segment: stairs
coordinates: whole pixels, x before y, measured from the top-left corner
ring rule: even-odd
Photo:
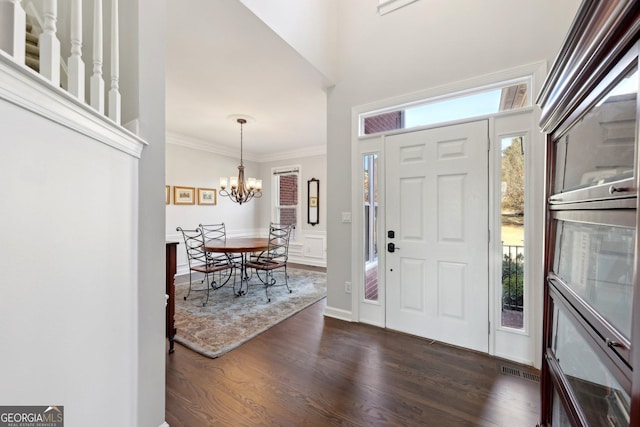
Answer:
[[[28,23],[26,25],[26,47],[25,64],[37,72],[39,72],[39,56],[38,37],[30,33],[33,29],[32,24]]]

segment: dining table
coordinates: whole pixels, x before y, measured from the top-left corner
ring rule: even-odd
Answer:
[[[250,277],[247,271],[246,263],[249,256],[253,253],[265,251],[268,249],[268,243],[269,239],[266,237],[234,237],[232,238],[212,240],[205,242],[205,249],[207,252],[231,254],[239,254],[240,262],[241,278],[240,289],[236,295],[241,295],[245,294],[248,288],[248,282]],[[243,292],[243,284],[247,285]]]

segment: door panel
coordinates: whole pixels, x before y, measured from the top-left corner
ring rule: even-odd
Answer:
[[[390,136],[385,141],[386,165],[386,212],[387,230],[395,230],[395,238],[387,239],[387,243],[394,243],[396,251],[387,253],[386,279],[387,293],[387,327],[405,332],[482,351],[488,351],[488,183],[487,122],[483,121]]]

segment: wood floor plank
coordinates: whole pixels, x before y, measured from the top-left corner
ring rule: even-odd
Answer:
[[[178,344],[174,353],[166,357],[166,420],[172,427],[227,426],[397,426],[536,426],[539,410],[538,383],[503,374],[499,370],[502,361],[483,354],[366,325],[351,323],[324,317],[324,299],[217,359],[206,358]]]

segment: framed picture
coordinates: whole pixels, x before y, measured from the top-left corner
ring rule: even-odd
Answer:
[[[170,204],[170,187],[171,186],[167,185],[165,187],[165,204]]]
[[[198,205],[216,205],[217,201],[217,195],[215,189],[203,188],[198,188]]]
[[[195,187],[188,187],[174,186],[174,205],[191,205],[195,204]]]
[[[316,197],[310,197],[309,200],[309,206],[312,207],[317,207],[318,205],[318,198]]]

